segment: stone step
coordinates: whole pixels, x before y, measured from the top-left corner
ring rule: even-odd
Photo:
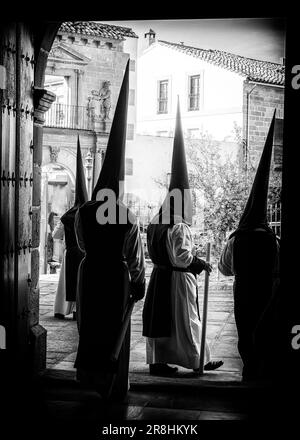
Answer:
[[[232,372],[207,372],[202,376],[197,376],[193,373],[183,373],[181,377],[164,377],[154,376],[147,374],[133,372],[129,374],[130,382],[130,390],[135,391],[145,391],[145,392],[157,390],[160,392],[176,390],[181,393],[184,391],[195,395],[203,389],[226,394],[230,392],[237,393],[246,393],[255,390],[263,390],[268,388],[270,384],[262,383],[247,383],[241,382],[239,374]],[[46,388],[51,387],[64,387],[71,388],[75,390],[86,389],[81,387],[80,383],[75,380],[75,371],[59,369],[46,369],[39,377],[42,386]]]

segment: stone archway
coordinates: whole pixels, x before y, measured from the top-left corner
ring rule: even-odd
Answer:
[[[42,145],[44,114],[55,100],[55,95],[49,92],[43,88],[47,61],[54,39],[62,22],[40,22],[34,25],[32,29],[34,44],[34,55],[35,61],[33,95],[34,104],[33,149],[33,182],[32,205],[32,240],[31,269],[30,308],[30,318],[29,322],[31,342],[31,370],[34,375],[46,367],[46,331],[39,323],[39,276],[40,256],[39,252],[40,240],[41,208],[41,187]]]

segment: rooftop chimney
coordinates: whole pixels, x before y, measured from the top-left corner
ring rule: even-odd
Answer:
[[[154,43],[155,43],[155,41],[156,33],[151,29],[149,29],[149,32],[144,34],[144,38],[147,38],[148,35],[148,38],[149,46]]]

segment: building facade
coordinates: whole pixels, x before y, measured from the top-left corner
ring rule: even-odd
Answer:
[[[277,111],[276,116],[277,120],[283,119],[284,93],[284,65],[252,59],[222,51],[202,49],[156,39],[153,30],[149,36],[149,46],[139,58],[138,74],[137,131],[139,135],[172,136],[174,132],[177,99],[179,95],[183,129],[186,138],[198,138],[200,132],[208,132],[214,140],[225,142],[239,142],[236,136],[236,128],[241,128],[242,142],[248,153],[244,155],[244,159],[256,162],[263,145],[265,136],[275,108]],[[276,152],[276,159],[280,158]]]
[[[272,168],[277,172],[281,171],[282,164],[284,100],[285,65],[252,59],[221,51],[202,49],[156,39],[155,32],[150,30],[148,34],[149,46],[139,58],[138,69],[137,129],[138,141],[127,153],[137,158],[141,155],[141,149],[147,150],[150,140],[152,147],[156,152],[155,157],[149,157],[145,174],[154,166],[157,172],[161,162],[170,169],[170,160],[166,163],[166,158],[172,148],[172,138],[174,134],[177,103],[177,96],[180,101],[181,118],[184,136],[187,140],[200,139],[202,134],[206,133],[219,145],[221,155],[225,158],[230,156],[233,160],[237,159],[242,173],[256,168],[275,108],[276,111],[273,163]],[[133,175],[128,181],[132,192],[139,191],[140,170],[133,159]],[[280,201],[274,207],[270,207],[270,220],[278,233],[280,221]],[[169,139],[169,142],[161,142],[162,138]],[[153,148],[156,142],[158,148]]]
[[[79,135],[85,169],[88,192],[91,196],[94,183],[98,177],[105,152],[112,121],[127,61],[130,58],[130,72],[127,140],[129,144],[134,140],[136,120],[136,83],[137,35],[129,28],[92,22],[65,22],[60,27],[48,57],[45,79],[45,88],[55,94],[56,100],[45,116],[42,169],[42,190],[43,198],[41,222],[41,273],[49,270],[46,260],[56,262],[61,260],[62,252],[60,241],[55,239],[52,252],[50,252],[47,238],[50,232],[49,215],[53,212],[55,221],[68,209],[72,206],[74,201],[77,136]]]

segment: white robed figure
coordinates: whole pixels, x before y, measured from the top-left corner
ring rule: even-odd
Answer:
[[[200,363],[201,331],[201,324],[198,301],[198,295],[197,276],[204,270],[210,273],[212,269],[210,264],[199,258],[195,250],[191,229],[192,219],[192,203],[189,185],[179,107],[178,103],[172,162],[172,170],[169,191],[159,212],[150,223],[147,230],[147,239],[149,255],[154,265],[147,291],[143,312],[143,335],[147,337],[147,362],[150,366],[150,374],[167,375],[176,373],[178,367],[169,367],[168,363],[195,370],[199,369]],[[222,365],[223,361],[211,361],[209,348],[206,343],[205,350],[205,362],[204,369],[211,370],[218,368]]]
[[[201,330],[201,323],[199,311],[197,278],[192,272],[172,271],[171,286],[171,307],[172,321],[171,334],[169,337],[151,338],[147,338],[147,356],[146,358],[147,364],[165,364],[170,363],[194,370],[199,368],[200,356]],[[166,239],[166,246],[168,255],[172,266],[179,268],[186,269],[191,265],[196,254],[191,230],[188,224],[183,222],[178,219],[179,223],[168,229]],[[211,359],[209,345],[205,342],[205,364],[209,363]]]
[[[66,284],[65,263],[66,253],[65,240],[64,225],[60,220],[55,227],[52,234],[53,239],[57,239],[62,240],[63,250],[63,254],[60,271],[58,284],[56,294],[54,306],[54,316],[60,318],[64,318],[64,316],[68,315],[76,311],[76,301],[66,301]]]

